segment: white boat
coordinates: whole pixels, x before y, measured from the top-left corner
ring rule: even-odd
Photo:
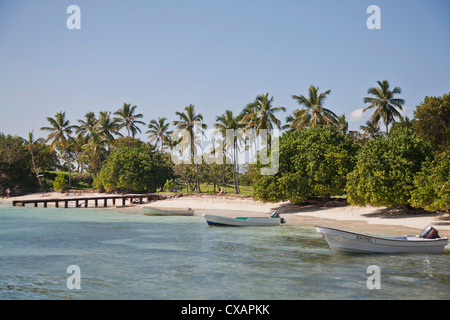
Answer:
[[[146,205],[142,205],[141,207],[143,210],[145,215],[169,216],[190,216],[194,215],[194,210],[190,208],[182,209],[161,209],[153,207]]]
[[[369,253],[410,253],[433,254],[441,254],[448,241],[447,237],[440,237],[435,229],[429,226],[422,231],[421,235],[410,235],[398,237],[386,237],[366,235],[347,231],[323,226],[316,226],[316,231],[322,234],[331,248],[335,252],[346,252]],[[427,230],[433,234],[435,238],[431,238],[429,234],[424,234]]]
[[[274,212],[271,216],[267,217],[229,217],[212,215],[206,214],[202,214],[208,224],[212,226],[238,226],[242,227],[251,226],[277,226],[283,223],[285,223],[285,219],[280,217],[278,213]]]

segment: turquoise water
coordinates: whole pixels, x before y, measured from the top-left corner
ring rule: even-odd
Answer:
[[[155,217],[113,209],[93,209],[17,208],[0,205],[0,299],[195,299],[262,299],[266,300],[319,299],[450,299],[450,254],[434,255],[335,255],[313,227],[291,226],[251,228],[209,227],[202,217]],[[81,273],[81,289],[67,289],[67,268],[70,264],[79,266]],[[372,264],[380,267],[380,289],[368,290],[366,282],[368,277],[367,268]]]

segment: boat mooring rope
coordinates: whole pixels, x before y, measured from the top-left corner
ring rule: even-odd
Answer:
[[[309,242],[305,245],[289,252],[283,254],[275,257],[271,259],[267,260],[254,264],[250,265],[250,267],[252,267],[260,265],[274,260],[290,254],[302,249],[322,239],[323,238],[318,238]]]

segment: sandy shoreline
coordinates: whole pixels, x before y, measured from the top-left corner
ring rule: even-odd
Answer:
[[[266,203],[259,201],[255,201],[250,198],[232,196],[232,195],[220,197],[213,195],[192,195],[151,202],[149,205],[158,208],[191,208],[195,210],[195,215],[200,216],[204,213],[214,213],[231,216],[262,216],[267,215],[274,211],[278,211],[287,221],[288,225],[304,225],[308,226],[323,225],[357,231],[398,235],[407,234],[416,234],[428,225],[432,225],[439,230],[440,235],[450,237],[450,214],[425,213],[419,214],[407,214],[385,208],[350,206],[344,206],[324,208],[317,206],[295,206],[288,202],[272,203]],[[65,198],[65,194],[57,193],[38,193],[19,197],[5,198],[0,199],[0,204],[11,204],[13,200],[24,200],[46,198]],[[138,213],[142,210],[139,205],[123,207],[120,209]],[[105,195],[96,193],[85,193],[82,197],[92,197]],[[69,196],[70,199],[75,199],[75,196]],[[108,206],[113,205],[109,202]]]

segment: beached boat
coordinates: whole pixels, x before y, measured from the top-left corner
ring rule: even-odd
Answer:
[[[285,223],[285,219],[280,217],[278,213],[274,212],[271,216],[267,217],[229,217],[204,214],[203,215],[208,225],[215,226],[238,226],[242,227],[251,226],[277,226],[283,223]]]
[[[190,216],[194,215],[194,210],[190,208],[182,209],[161,209],[149,206],[143,205],[141,207],[143,210],[145,215],[169,216]]]
[[[420,235],[407,235],[399,237],[385,237],[368,235],[322,226],[316,226],[316,231],[322,234],[331,248],[335,252],[379,253],[411,253],[434,254],[441,254],[448,241],[448,237],[439,237],[437,230],[429,226],[423,230]]]

